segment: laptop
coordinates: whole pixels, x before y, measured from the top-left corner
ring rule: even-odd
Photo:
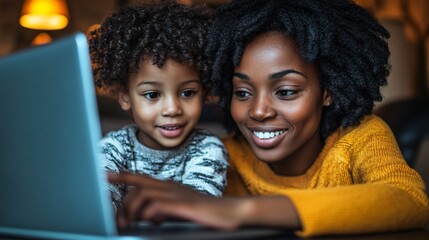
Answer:
[[[2,135],[0,141],[0,236],[51,239],[111,239],[115,238],[160,239],[213,239],[246,238],[279,234],[280,230],[262,229],[245,229],[237,231],[218,231],[200,226],[196,224],[183,222],[173,222],[155,226],[144,222],[135,224],[131,231],[119,234],[116,225],[109,192],[107,186],[107,177],[98,161],[98,142],[101,137],[101,130],[97,107],[95,90],[91,70],[86,36],[80,32],[48,44],[31,48],[0,59],[0,100],[1,104],[0,131]]]

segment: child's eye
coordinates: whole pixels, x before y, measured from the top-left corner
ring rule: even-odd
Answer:
[[[184,90],[186,91],[182,91],[180,95],[182,97],[188,98],[193,96],[197,93],[196,92],[195,90]]]
[[[251,94],[247,91],[242,90],[238,90],[234,92],[235,97],[240,100],[244,100],[251,96]]]
[[[143,94],[144,97],[150,100],[152,100],[156,99],[160,97],[160,94],[156,92],[147,92]]]

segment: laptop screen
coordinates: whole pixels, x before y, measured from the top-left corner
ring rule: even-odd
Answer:
[[[0,142],[0,233],[15,235],[26,235],[57,238],[79,234],[102,236],[116,235],[116,229],[108,191],[106,187],[106,177],[97,162],[97,145],[101,135],[86,37],[80,32],[47,45],[35,47],[0,59],[0,100],[1,104],[0,131],[2,135]]]

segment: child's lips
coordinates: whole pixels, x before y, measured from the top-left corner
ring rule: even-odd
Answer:
[[[180,136],[184,130],[184,124],[173,124],[175,125],[169,124],[164,124],[166,125],[162,125],[158,126],[159,131],[162,136],[169,138],[174,138]]]

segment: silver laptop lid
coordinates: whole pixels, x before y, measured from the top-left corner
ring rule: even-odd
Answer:
[[[4,234],[51,238],[75,238],[81,235],[98,236],[116,236],[116,229],[112,211],[109,193],[105,186],[106,178],[97,161],[97,145],[101,135],[86,37],[81,33],[77,33],[48,45],[37,47],[0,59],[0,101],[2,106],[0,121],[0,132],[2,136],[0,140],[0,233]]]

